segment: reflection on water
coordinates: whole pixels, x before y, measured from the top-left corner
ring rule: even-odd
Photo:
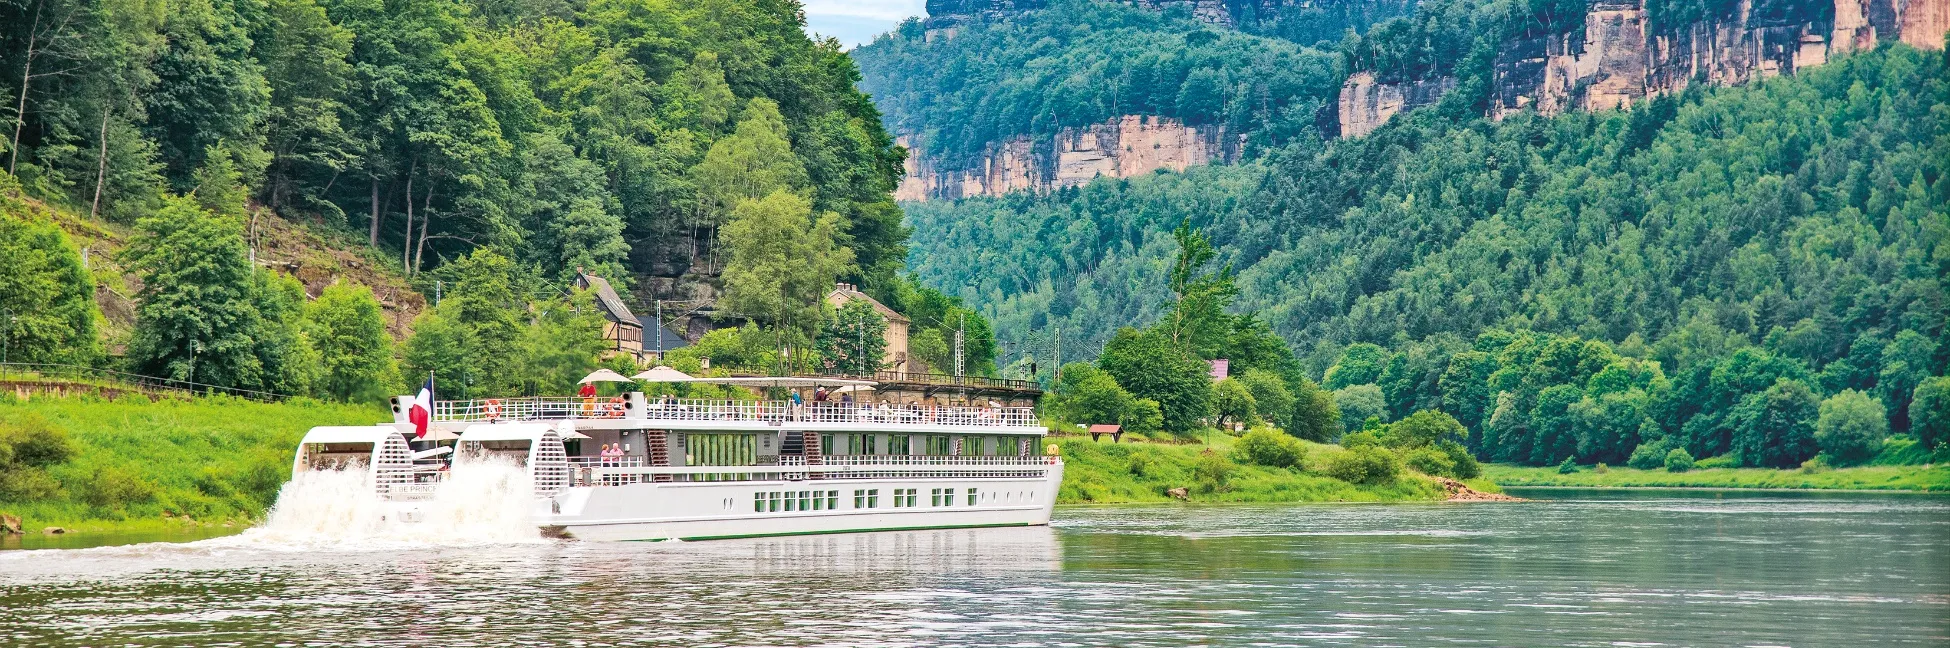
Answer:
[[[294,643],[392,645],[1025,645],[1156,646],[1209,645],[1789,645],[1950,644],[1950,499],[1887,494],[1784,498],[1746,493],[1613,493],[1543,492],[1554,501],[1521,504],[1341,505],[1065,508],[1055,528],[930,531],[680,543],[473,544],[466,538],[373,550],[239,536],[198,542],[60,551],[0,551],[0,645],[182,645]]]

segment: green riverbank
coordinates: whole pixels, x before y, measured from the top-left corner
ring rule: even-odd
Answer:
[[[1405,470],[1391,480],[1373,484],[1356,484],[1322,475],[1317,460],[1338,447],[1303,442],[1306,458],[1296,468],[1275,468],[1234,461],[1230,458],[1236,438],[1213,432],[1208,444],[1130,441],[1112,444],[1108,437],[1095,443],[1086,437],[1055,438],[1067,467],[1057,500],[1058,504],[1154,503],[1180,501],[1168,492],[1176,488],[1186,488],[1185,501],[1198,503],[1291,502],[1379,502],[1438,501],[1446,499],[1447,492],[1431,478]],[[1223,461],[1223,481],[1213,479],[1212,470],[1200,471],[1201,454],[1209,448]],[[1491,481],[1479,479],[1466,482],[1472,487],[1483,492],[1501,492]]]
[[[1714,488],[1891,490],[1950,492],[1950,464],[1899,466],[1867,466],[1823,469],[1809,473],[1797,469],[1733,468],[1700,469],[1676,473],[1663,470],[1642,470],[1625,467],[1609,467],[1602,473],[1588,466],[1568,474],[1560,474],[1556,467],[1528,467],[1499,464],[1485,464],[1482,477],[1504,487],[1543,486],[1586,487],[1691,487]]]
[[[0,396],[0,434],[65,439],[66,459],[35,468],[16,464],[0,474],[0,512],[20,517],[30,535],[53,525],[78,533],[174,532],[190,528],[246,525],[263,515],[289,474],[292,452],[305,431],[319,425],[369,424],[391,418],[382,406],[331,404],[305,400],[269,405],[224,397],[157,401],[133,395],[111,400],[89,396],[23,400]]]

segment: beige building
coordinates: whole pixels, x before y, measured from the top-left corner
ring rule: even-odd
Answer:
[[[886,343],[882,366],[883,371],[910,372],[908,335],[911,320],[860,291],[853,284],[840,283],[827,295],[826,301],[836,309],[856,300],[865,300],[883,317],[887,325],[883,336]]]

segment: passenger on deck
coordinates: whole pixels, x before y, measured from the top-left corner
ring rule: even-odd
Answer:
[[[579,389],[578,394],[583,400],[583,416],[589,416],[593,414],[594,402],[596,394],[596,389],[593,383],[584,383]]]

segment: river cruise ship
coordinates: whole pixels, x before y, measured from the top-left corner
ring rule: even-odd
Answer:
[[[415,521],[448,475],[478,461],[516,466],[532,485],[532,518],[545,532],[585,540],[684,540],[823,533],[1048,524],[1064,465],[1043,443],[1045,432],[1032,408],[659,398],[633,392],[614,398],[548,397],[434,401],[428,439],[448,442],[410,444],[415,432],[406,412],[411,397],[394,398],[395,422],[386,425],[320,427],[307,433],[294,460],[294,478],[306,470],[357,468],[370,471],[373,495],[403,520]]]

